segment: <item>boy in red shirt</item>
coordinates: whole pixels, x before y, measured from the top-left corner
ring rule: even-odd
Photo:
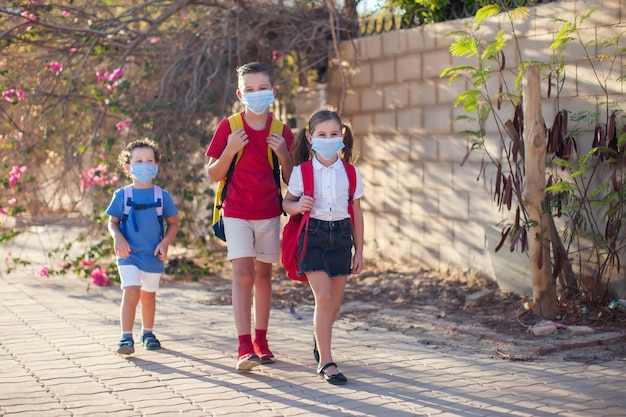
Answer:
[[[237,67],[238,83],[237,96],[246,107],[242,114],[244,128],[232,132],[227,118],[219,123],[206,153],[209,158],[208,173],[211,180],[217,182],[226,176],[230,166],[239,151],[244,149],[229,181],[227,197],[223,204],[224,227],[228,251],[228,257],[233,270],[232,305],[239,342],[237,370],[247,371],[262,363],[272,363],[275,357],[269,349],[266,335],[268,326],[272,295],[271,282],[272,264],[280,261],[280,217],[282,210],[274,174],[268,160],[267,146],[275,153],[282,168],[282,180],[288,184],[293,165],[289,151],[294,141],[293,133],[288,126],[284,126],[282,135],[270,132],[272,117],[268,108],[274,102],[275,91],[269,71],[264,64],[256,62]],[[254,293],[255,321],[254,341],[251,334],[251,317],[252,295]]]

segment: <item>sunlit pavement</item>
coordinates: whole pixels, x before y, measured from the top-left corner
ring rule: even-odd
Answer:
[[[236,371],[236,336],[230,307],[206,305],[212,294],[202,284],[164,285],[158,294],[156,334],[165,348],[146,352],[138,342],[140,325],[135,326],[136,353],[125,358],[114,353],[119,335],[119,306],[121,292],[118,286],[88,288],[86,279],[73,276],[37,277],[38,262],[0,276],[0,416],[171,416],[181,414],[193,416],[342,416],[617,416],[626,414],[626,361],[614,361],[589,365],[542,358],[529,362],[500,360],[474,353],[435,350],[404,335],[383,330],[360,330],[344,321],[335,326],[333,342],[334,358],[350,381],[344,386],[331,386],[316,376],[312,348],[312,311],[273,310],[268,339],[277,359],[274,364],[260,366],[247,373]],[[29,231],[0,251],[3,260],[7,255],[42,259],[41,247],[72,236],[70,232],[60,227]]]

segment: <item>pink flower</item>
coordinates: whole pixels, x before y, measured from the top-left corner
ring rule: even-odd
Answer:
[[[48,277],[50,276],[47,265],[42,265],[40,269],[37,271],[37,275],[44,277]]]
[[[68,17],[72,14],[69,11],[65,10],[62,12],[62,16],[67,17]]]
[[[2,97],[9,102],[14,103],[24,100],[25,94],[24,90],[21,90],[17,91],[14,89],[10,89],[12,90],[7,90],[2,93]]]
[[[150,43],[153,43],[151,44],[157,43],[160,39],[160,37],[153,37],[150,39]]]
[[[82,172],[80,175],[79,185],[82,192],[83,191],[91,186],[96,185],[102,185],[113,184],[117,182],[117,176],[108,179],[108,170],[107,166],[103,164],[99,164],[99,165],[93,168],[88,169],[86,172]]]
[[[283,59],[284,57],[278,50],[274,50],[272,53],[272,59],[275,61],[279,61]]]
[[[66,260],[61,265],[61,269],[63,270],[67,270],[71,269],[72,265],[72,263],[70,261]]]
[[[59,72],[63,70],[63,68],[59,62],[55,61],[45,64],[46,69],[47,68],[54,73]]]
[[[14,187],[19,179],[26,170],[26,166],[20,166],[22,167],[15,166],[14,165],[9,173],[9,183],[10,187]]]
[[[80,261],[79,264],[80,267],[83,268],[93,265],[95,262],[95,260],[84,259]]]
[[[17,204],[17,200],[14,196],[14,198],[11,198],[8,202],[9,205],[15,205]]]
[[[119,68],[115,68],[117,69],[114,69],[109,78],[109,81],[113,81],[123,76],[123,70]]]
[[[90,275],[91,281],[94,284],[100,286],[108,286],[110,285],[110,281],[106,275],[106,271],[99,267],[93,270]]]
[[[186,13],[182,13],[181,15],[181,19],[184,20],[188,19],[187,18],[187,14]]]
[[[6,208],[0,207],[0,216],[4,216],[8,215],[8,210],[7,212]]]
[[[21,14],[21,16],[28,20],[33,21],[37,20],[36,19],[36,17],[34,14],[27,11],[23,11]]]
[[[132,122],[128,119],[126,119],[116,123],[116,127],[118,131],[122,131],[124,128],[125,127],[130,127],[131,123]]]

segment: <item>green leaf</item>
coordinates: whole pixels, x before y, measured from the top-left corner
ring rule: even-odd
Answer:
[[[562,192],[569,192],[574,191],[578,189],[576,183],[567,181],[560,181],[548,187],[546,187],[545,192],[548,193],[554,193],[556,194]]]
[[[455,98],[454,102],[455,106],[462,103],[464,110],[470,113],[474,113],[477,111],[477,107],[481,91],[478,88],[473,90],[468,90],[460,94]]]
[[[450,52],[453,56],[468,56],[466,57],[476,56],[478,53],[478,47],[477,38],[470,36],[464,36],[457,39],[449,48]]]
[[[497,60],[498,56],[500,52],[506,45],[506,41],[504,38],[504,30],[500,30],[496,36],[494,43],[490,44],[484,51],[481,56],[482,59]]]
[[[598,10],[594,8],[589,10],[582,13],[582,14],[579,20],[580,25]]]
[[[468,70],[475,70],[477,69],[473,66],[469,65],[456,65],[458,66],[451,67],[444,70],[442,72],[440,76],[443,77],[448,75],[453,72],[458,72]]]
[[[626,132],[624,132],[620,134],[618,138],[617,144],[620,149],[623,147],[624,143],[626,140]]]
[[[474,20],[476,24],[476,28],[478,29],[484,20],[500,12],[501,10],[500,6],[495,4],[491,4],[481,8],[476,12]]]
[[[509,15],[512,20],[521,19],[519,20],[525,19],[523,20],[528,19],[529,15],[529,8],[527,7],[519,7],[509,11]]]
[[[570,161],[559,158],[554,158],[552,161],[555,165],[567,168],[571,170],[575,169],[574,168],[574,166]]]

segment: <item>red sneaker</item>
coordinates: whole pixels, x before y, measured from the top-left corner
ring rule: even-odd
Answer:
[[[248,371],[261,364],[261,360],[256,354],[252,353],[246,353],[239,356],[238,361],[236,367],[237,370],[244,371]]]
[[[254,349],[255,354],[260,358],[261,364],[266,364],[274,362],[275,357],[269,348],[267,340],[259,341],[255,340],[253,343]]]

